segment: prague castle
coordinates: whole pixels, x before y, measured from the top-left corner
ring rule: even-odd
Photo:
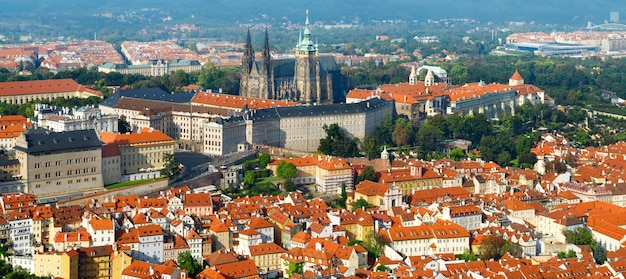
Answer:
[[[272,59],[270,55],[268,34],[266,30],[263,50],[260,61],[256,61],[251,41],[249,29],[248,31],[245,49],[242,58],[242,65],[240,87],[240,95],[246,97],[295,101],[304,104],[327,104],[342,99],[339,70],[332,56],[320,56],[318,52],[318,45],[312,41],[307,10],[305,27],[296,47],[295,58],[277,59]]]

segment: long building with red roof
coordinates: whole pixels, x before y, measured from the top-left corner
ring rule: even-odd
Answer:
[[[77,83],[72,79],[55,79],[51,80],[40,80],[26,81],[4,82],[0,82],[0,102],[4,102],[10,104],[23,104],[31,101],[40,100],[46,100],[51,101],[56,98],[71,98],[75,97],[80,98],[97,97],[102,98],[103,94],[96,90],[89,89]]]
[[[376,90],[355,89],[347,93],[346,103],[353,103],[377,97],[390,101],[394,101],[397,113],[405,115],[414,121],[438,114],[453,114],[457,113],[468,114],[476,112],[485,114],[490,118],[498,117],[505,113],[514,113],[515,106],[522,105],[526,103],[536,104],[543,103],[553,104],[553,100],[541,89],[533,85],[524,84],[524,80],[517,70],[511,77],[508,84],[502,84],[494,83],[488,84],[481,81],[460,86],[455,86],[445,83],[438,83],[434,81],[434,77],[430,69],[423,83],[417,80],[417,75],[414,68],[409,77],[409,82],[404,83],[380,85]]]

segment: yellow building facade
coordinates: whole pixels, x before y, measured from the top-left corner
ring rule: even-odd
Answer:
[[[35,253],[33,256],[34,274],[38,276],[57,277],[69,279],[79,279],[78,273],[79,259],[78,251],[71,250],[67,252],[57,253],[52,252],[40,253]]]

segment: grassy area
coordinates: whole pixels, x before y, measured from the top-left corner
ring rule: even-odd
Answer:
[[[105,186],[106,189],[110,190],[114,189],[119,188],[136,185],[142,184],[155,181],[161,180],[167,178],[158,178],[156,179],[147,179],[131,181],[122,182],[108,185]]]
[[[268,177],[257,180],[256,183],[269,183],[275,181],[283,179],[277,176],[273,176],[275,177]]]

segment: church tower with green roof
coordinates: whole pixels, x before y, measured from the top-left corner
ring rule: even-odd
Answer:
[[[313,103],[325,103],[333,99],[325,95],[326,90],[322,90],[320,76],[320,67],[317,44],[313,42],[309,25],[309,21],[308,10],[306,12],[306,18],[304,31],[296,47],[295,59],[295,79],[297,90],[300,94],[299,98],[302,102],[310,104]]]

